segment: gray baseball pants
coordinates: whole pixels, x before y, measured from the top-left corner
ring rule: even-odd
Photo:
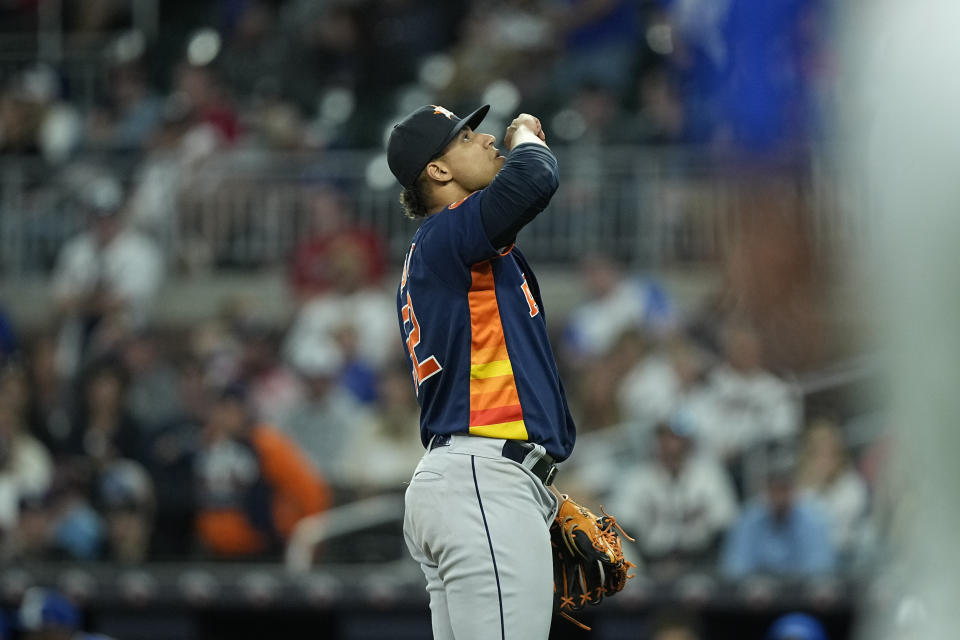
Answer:
[[[454,434],[449,445],[429,448],[416,468],[405,496],[404,536],[411,555],[420,564],[426,578],[435,640],[544,640],[549,636],[553,601],[553,571],[549,528],[557,509],[557,498],[529,469],[545,452],[539,444],[521,464],[500,455],[505,440]]]

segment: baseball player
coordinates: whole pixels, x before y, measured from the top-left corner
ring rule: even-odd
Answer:
[[[485,105],[462,119],[439,105],[419,108],[394,127],[388,142],[388,165],[404,189],[400,199],[408,216],[423,220],[406,256],[397,301],[402,338],[412,366],[413,383],[421,409],[421,437],[426,449],[407,489],[404,531],[408,548],[425,573],[435,639],[539,639],[548,637],[552,617],[553,571],[549,530],[558,502],[549,488],[558,463],[571,455],[576,433],[547,334],[543,303],[534,273],[515,243],[517,233],[545,208],[558,186],[558,168],[537,117],[521,113],[508,127],[500,151],[493,136],[475,131],[490,107]]]

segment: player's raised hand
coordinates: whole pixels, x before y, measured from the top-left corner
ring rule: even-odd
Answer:
[[[525,142],[536,142],[540,144],[545,144],[545,136],[540,120],[531,114],[522,113],[515,118],[507,128],[504,138],[504,144],[508,150],[512,150],[516,146]]]

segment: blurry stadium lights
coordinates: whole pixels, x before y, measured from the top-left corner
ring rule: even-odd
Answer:
[[[209,28],[205,28],[194,33],[189,42],[187,48],[187,59],[190,64],[196,66],[204,66],[212,62],[220,52],[221,46],[221,39],[219,34],[216,30]]]
[[[397,104],[400,115],[390,122],[397,122],[413,111],[426,104],[432,104],[435,99],[433,93],[420,86],[412,85],[400,90],[398,95]]]
[[[552,118],[549,130],[558,137],[566,141],[573,141],[583,136],[587,129],[586,122],[582,115],[572,108],[567,108],[560,111]]]
[[[386,154],[377,154],[368,164],[365,172],[365,176],[367,184],[370,188],[379,190],[388,188],[396,184],[395,178],[389,168]]]
[[[439,53],[426,57],[420,67],[418,76],[421,83],[435,90],[441,90],[447,87],[453,79],[455,74],[456,68],[454,61],[450,56],[442,53]]]
[[[183,594],[188,601],[194,604],[206,603],[215,599],[219,594],[220,586],[214,575],[207,571],[195,569],[187,571],[180,576],[177,584],[179,592]]]
[[[520,103],[520,93],[516,86],[508,80],[504,79],[498,79],[487,86],[482,97],[482,103],[491,105],[491,112],[496,115],[505,115],[514,114]]]
[[[106,56],[110,62],[120,65],[129,63],[135,61],[143,55],[146,47],[146,38],[142,31],[137,29],[133,29],[122,34],[117,37],[106,50]]]
[[[654,52],[661,55],[668,55],[673,53],[674,49],[672,34],[672,28],[669,24],[663,23],[651,25],[646,32],[646,41],[650,49]]]
[[[340,125],[348,121],[355,111],[356,99],[352,90],[344,87],[333,87],[324,92],[319,101],[318,114],[325,123],[332,125]]]

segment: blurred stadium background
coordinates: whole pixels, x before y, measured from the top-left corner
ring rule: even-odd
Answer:
[[[557,479],[562,490],[612,509],[638,541],[627,553],[641,567],[625,592],[584,616],[591,633],[558,621],[551,638],[761,639],[776,617],[800,611],[818,618],[832,640],[851,638],[868,600],[908,620],[917,607],[896,608],[897,589],[871,580],[903,526],[902,487],[886,479],[890,442],[868,325],[848,261],[865,235],[862,185],[840,177],[832,127],[845,71],[836,46],[836,6],[824,0],[191,0],[0,0],[0,602],[12,637],[41,637],[16,622],[24,595],[35,585],[58,589],[79,608],[78,626],[123,640],[282,638],[429,638],[429,615],[419,570],[406,556],[400,532],[403,484],[420,454],[416,407],[397,333],[392,294],[414,224],[403,218],[382,145],[393,121],[424,102],[461,112],[491,103],[483,130],[498,136],[520,110],[539,116],[562,168],[561,191],[519,240],[540,275],[557,353],[579,427],[578,448]],[[811,523],[796,540],[768,539],[750,523],[775,494]]]

